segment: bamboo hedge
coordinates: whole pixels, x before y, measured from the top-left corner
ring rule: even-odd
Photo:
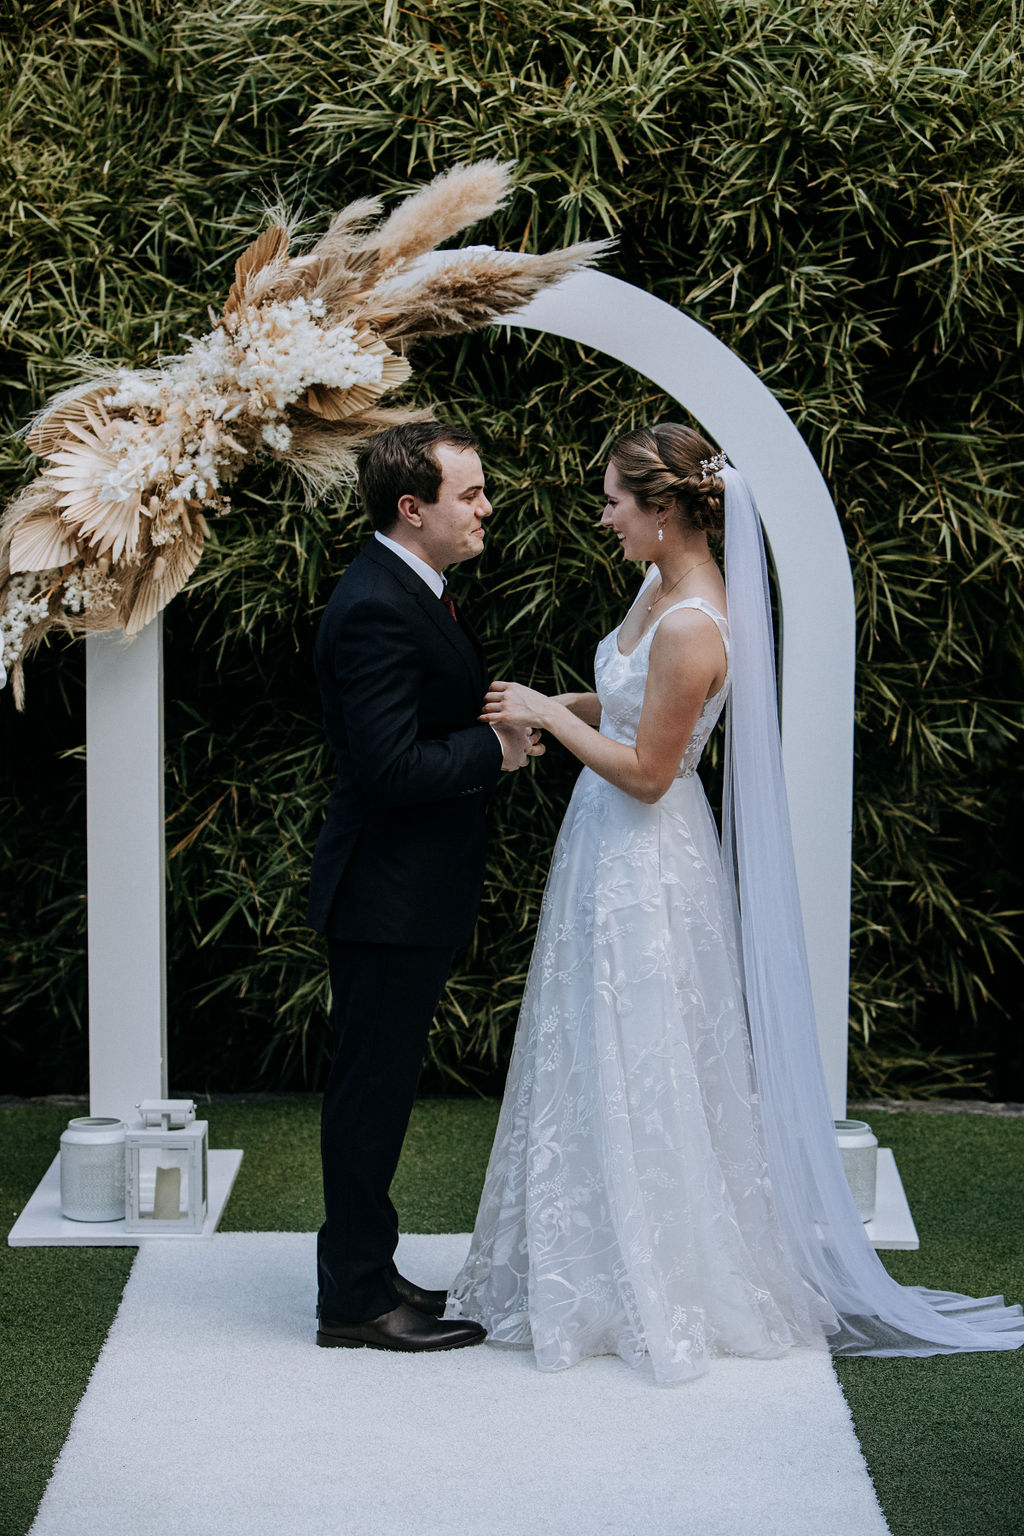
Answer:
[[[469,238],[528,248],[612,233],[619,243],[606,268],[692,313],[758,371],[802,430],[830,483],[854,565],[860,624],[851,1017],[855,1089],[883,1093],[1024,1093],[1016,1020],[1021,697],[1024,616],[1020,517],[1024,88],[1017,0],[680,0],[675,5],[619,0],[192,0],[4,0],[0,124],[3,421],[0,488],[9,497],[31,469],[15,430],[48,394],[74,380],[76,354],[141,364],[201,329],[269,200],[283,196],[319,227],[325,214],[358,194],[401,192],[461,158],[516,158],[517,190],[507,210]],[[173,1077],[194,1090],[316,1086],[324,1067],[326,979],[320,943],[302,924],[307,866],[331,776],[309,661],[319,611],[368,529],[349,501],[305,509],[293,485],[253,476],[239,486],[191,587],[167,612],[168,918]],[[603,451],[615,431],[670,410],[648,382],[571,343],[494,331],[422,348],[413,396],[481,434],[497,512],[489,552],[455,581],[487,640],[495,672],[566,687],[587,676],[595,640],[615,623],[631,582],[596,527]],[[0,1037],[8,1092],[75,1091],[85,1086],[84,669],[81,646],[55,644],[30,663],[25,716],[3,695]],[[497,795],[488,893],[476,940],[454,974],[432,1040],[430,1085],[500,1086],[552,837],[575,770],[557,749]]]

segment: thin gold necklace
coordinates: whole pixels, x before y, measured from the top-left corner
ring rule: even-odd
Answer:
[[[712,561],[713,557],[709,556],[706,560],[697,563],[682,574],[667,590],[663,589],[659,590],[658,596],[652,602],[647,605],[647,612],[651,613],[655,604],[671,593],[688,575],[692,574],[695,570]]]

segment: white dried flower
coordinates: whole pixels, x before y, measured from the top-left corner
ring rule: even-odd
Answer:
[[[281,422],[267,423],[261,430],[261,440],[270,448],[276,451],[284,452],[290,447],[292,439],[292,429],[285,423]]]
[[[19,660],[23,654],[25,635],[29,628],[45,619],[49,612],[49,598],[46,590],[59,575],[59,571],[55,569],[42,572],[33,572],[12,576],[8,585],[6,610],[0,617],[0,655],[6,655],[11,662]]]
[[[95,564],[74,568],[64,582],[61,592],[61,606],[66,613],[76,616],[86,611],[95,612],[113,608],[117,587],[114,579]]]

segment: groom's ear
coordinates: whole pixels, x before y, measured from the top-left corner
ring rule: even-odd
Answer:
[[[422,528],[422,516],[419,499],[410,493],[406,493],[399,497],[396,505],[399,516],[399,521],[404,522],[417,529]]]

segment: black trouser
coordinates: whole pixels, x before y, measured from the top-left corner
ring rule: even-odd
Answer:
[[[326,1220],[318,1236],[319,1299],[322,1315],[331,1321],[362,1322],[381,1315],[400,1304],[392,1283],[399,1225],[389,1194],[417,1090],[428,1032],[451,966],[454,949],[333,942],[329,941],[334,1053],[323,1103],[321,1147]]]

